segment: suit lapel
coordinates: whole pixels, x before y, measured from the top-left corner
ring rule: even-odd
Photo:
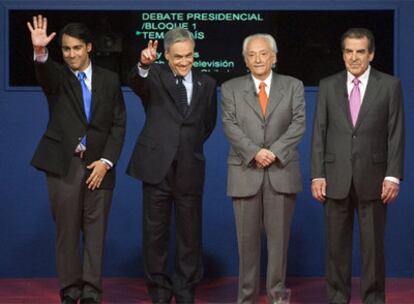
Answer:
[[[204,85],[201,81],[200,76],[198,72],[194,70],[192,70],[193,86],[192,95],[190,105],[186,116],[192,115],[191,114],[200,102],[201,98],[201,93]]]
[[[361,124],[362,120],[366,117],[372,104],[376,98],[377,94],[379,90],[379,86],[378,75],[372,67],[369,76],[367,85],[363,100],[358,116],[355,127],[355,129],[358,129]]]
[[[66,68],[67,76],[69,80],[69,88],[68,92],[73,95],[72,96],[71,100],[73,101],[75,110],[82,119],[82,120],[86,125],[87,123],[86,115],[84,109],[82,91],[79,80],[77,78],[73,73],[67,66]]]
[[[350,111],[348,95],[347,88],[347,72],[345,71],[340,74],[339,82],[338,80],[336,83],[334,89],[334,93],[337,94],[338,98],[339,105],[350,128],[354,128],[353,127],[352,119]]]
[[[258,97],[254,83],[253,78],[249,75],[245,77],[245,83],[244,88],[245,86],[244,95],[244,99],[247,105],[249,105],[257,115],[259,118],[263,120],[263,116],[261,108],[259,104]]]
[[[92,73],[92,88],[91,113],[91,121],[92,121],[98,102],[100,99],[100,93],[106,91],[101,88],[103,84],[101,77],[101,73],[93,66]]]
[[[175,116],[179,118],[183,118],[179,111],[179,100],[176,82],[176,80],[173,73],[167,64],[167,66],[166,66],[161,66],[160,74],[160,78],[163,85],[174,104],[172,104],[172,107],[169,107],[174,115]]]
[[[283,86],[280,82],[278,77],[276,73],[273,73],[272,78],[267,107],[266,108],[265,118],[267,119],[272,113],[283,99],[284,93],[283,95],[284,90]]]

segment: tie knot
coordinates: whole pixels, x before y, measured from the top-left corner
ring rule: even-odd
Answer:
[[[260,91],[261,90],[265,89],[266,85],[264,82],[260,82],[259,87]]]
[[[360,80],[358,78],[354,78],[352,81],[354,85],[354,86],[358,86],[360,84]]]
[[[180,75],[177,75],[175,76],[178,82],[178,84],[182,84],[184,79],[184,77]]]
[[[79,72],[78,74],[78,78],[80,81],[84,81],[86,77],[86,74],[83,72]]]

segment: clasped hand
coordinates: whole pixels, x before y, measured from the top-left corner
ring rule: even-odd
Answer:
[[[276,157],[273,152],[267,149],[261,149],[256,155],[255,157],[256,165],[259,168],[265,168],[272,164],[272,163],[276,161]]]

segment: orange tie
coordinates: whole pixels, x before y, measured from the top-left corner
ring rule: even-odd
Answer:
[[[263,82],[262,81],[259,85],[259,93],[258,93],[260,105],[261,105],[263,115],[265,115],[266,112],[266,108],[268,99],[265,88],[266,84]]]

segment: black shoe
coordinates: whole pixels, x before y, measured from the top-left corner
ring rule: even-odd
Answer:
[[[175,299],[176,303],[179,304],[193,304],[195,303],[194,298],[185,298],[177,297],[176,295]]]
[[[165,299],[160,299],[158,300],[153,300],[153,304],[170,304],[171,302],[171,300]]]
[[[80,304],[97,304],[101,303],[101,293],[94,287],[88,284],[85,284],[80,298]]]
[[[98,301],[93,298],[81,298],[80,303],[81,304],[97,304],[100,302]]]
[[[64,304],[77,304],[77,300],[74,299],[68,296],[64,297],[61,303]]]

